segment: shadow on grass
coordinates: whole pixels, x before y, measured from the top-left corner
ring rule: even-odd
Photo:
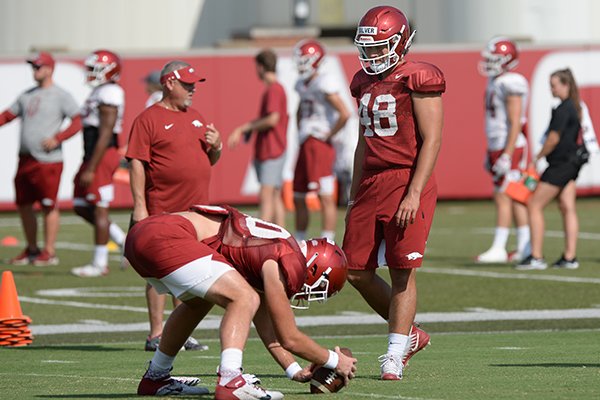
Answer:
[[[496,367],[531,367],[554,368],[600,368],[600,363],[533,363],[529,364],[492,364],[489,366]]]
[[[57,399],[104,399],[127,398],[140,398],[136,394],[108,393],[91,393],[87,394],[78,394],[44,395],[39,395],[35,396],[36,398]],[[193,396],[179,395],[175,396],[179,399],[206,399],[213,398],[214,394],[210,393],[205,395],[193,395]]]
[[[21,351],[36,351],[40,350],[49,351],[87,351],[94,352],[103,351],[101,352],[112,351],[114,352],[119,351],[127,351],[130,349],[114,347],[109,347],[105,345],[47,345],[45,346],[39,346],[23,347],[18,350]]]

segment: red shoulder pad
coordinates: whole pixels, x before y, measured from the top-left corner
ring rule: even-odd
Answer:
[[[228,215],[229,211],[223,207],[206,205],[192,205],[189,210],[200,214],[219,215]]]
[[[441,93],[445,92],[446,84],[444,76],[441,70],[434,65],[423,62],[417,62],[413,64],[407,80],[407,86],[411,91],[419,93],[433,93],[437,92]]]

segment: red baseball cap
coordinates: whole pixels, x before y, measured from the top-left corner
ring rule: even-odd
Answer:
[[[160,80],[161,84],[163,84],[167,81],[172,79],[176,79],[182,82],[190,84],[198,82],[204,82],[206,79],[199,76],[191,66],[188,66],[175,70],[161,77]]]
[[[55,61],[49,52],[40,52],[27,59],[27,62],[33,65],[38,67],[45,66],[49,66],[53,69],[55,65]]]

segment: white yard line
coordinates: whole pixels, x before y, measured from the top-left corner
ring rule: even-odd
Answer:
[[[581,283],[600,284],[600,278],[580,277],[569,276],[534,274],[528,273],[506,272],[494,272],[469,269],[449,268],[424,267],[419,270],[419,272],[439,274],[470,276],[491,278],[504,279],[538,280],[571,283]]]

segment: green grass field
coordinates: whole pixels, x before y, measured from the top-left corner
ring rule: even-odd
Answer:
[[[349,286],[328,302],[296,313],[303,330],[325,346],[343,345],[351,348],[358,359],[358,377],[339,394],[320,398],[369,399],[597,399],[600,393],[600,272],[600,199],[578,200],[581,233],[577,253],[582,267],[574,271],[553,270],[520,273],[508,265],[476,265],[472,258],[487,248],[492,240],[494,216],[492,202],[441,202],[438,207],[423,267],[418,273],[419,303],[417,319],[432,338],[432,345],[414,357],[401,382],[380,382],[377,356],[386,351],[387,328]],[[91,256],[92,230],[71,213],[63,213],[58,252],[61,262],[57,267],[14,267],[0,263],[0,271],[13,270],[23,312],[33,319],[34,343],[27,348],[0,348],[0,399],[100,399],[133,397],[140,377],[151,355],[142,350],[147,330],[147,315],[143,293],[143,281],[131,269],[120,271],[118,253],[111,254],[111,273],[104,278],[82,279],[69,275],[70,268],[87,263]],[[174,374],[199,376],[213,390],[219,355],[216,326],[221,311],[215,308],[205,322],[201,323],[194,336],[210,345],[208,352],[181,352],[175,364]],[[245,371],[261,376],[265,387],[283,391],[288,399],[309,399],[308,386],[289,381],[253,334],[244,356]],[[563,246],[560,215],[554,204],[546,212],[545,256],[550,263],[560,256]],[[23,241],[17,214],[0,214],[0,238],[14,236]],[[20,251],[22,247],[0,247],[0,259],[10,258]],[[125,228],[129,217],[127,212],[114,212],[114,220]],[[319,233],[317,215],[313,215],[310,234]],[[343,235],[343,216],[339,217],[338,238]]]

